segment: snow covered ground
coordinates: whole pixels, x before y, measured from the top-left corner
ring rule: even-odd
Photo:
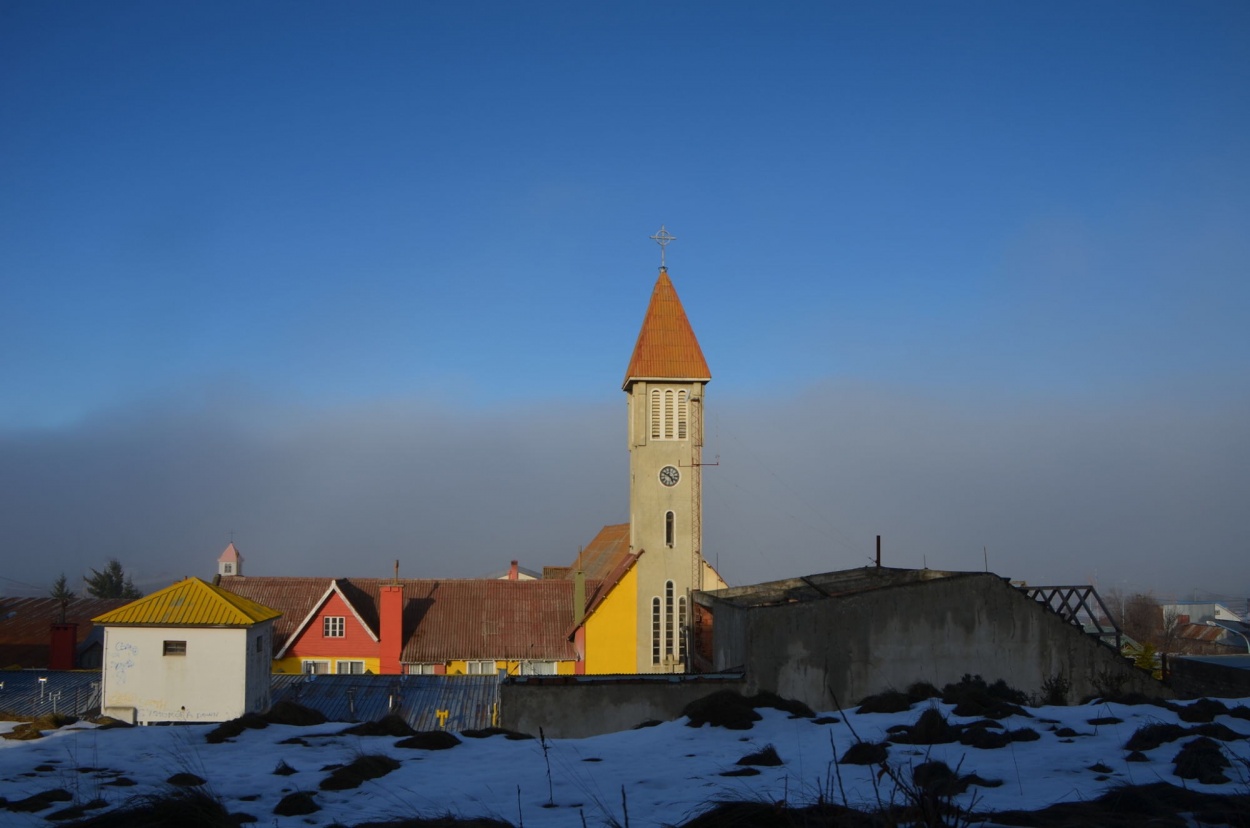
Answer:
[[[262,825],[346,825],[424,815],[488,816],[531,826],[570,826],[623,823],[622,788],[632,826],[677,824],[721,800],[810,802],[822,794],[872,809],[880,802],[874,766],[838,765],[839,784],[832,761],[854,743],[851,728],[865,741],[882,741],[892,725],[913,724],[924,709],[934,706],[956,724],[974,720],[950,716],[951,705],[924,701],[903,714],[846,714],[840,723],[822,724],[763,707],[753,729],[689,728],[683,719],[647,728],[576,740],[547,740],[510,740],[501,735],[467,739],[449,750],[431,751],[396,747],[397,737],[341,735],[346,724],[247,730],[230,742],[209,745],[204,738],[212,725],[102,730],[78,724],[33,741],[0,740],[0,796],[11,802],[49,789],[64,788],[82,803],[99,797],[117,805],[134,796],[170,790],[165,780],[179,771],[197,774],[230,811],[254,814]],[[1188,736],[1145,752],[1146,761],[1126,762],[1125,742],[1144,724],[1181,722],[1176,713],[1156,706],[1098,703],[1084,706],[1028,708],[1033,717],[1014,716],[1001,722],[1006,729],[1033,728],[1041,737],[990,750],[955,744],[890,746],[889,764],[903,770],[934,758],[1002,785],[970,788],[958,801],[982,811],[1041,808],[1055,802],[1093,799],[1112,786],[1164,781],[1201,791],[1230,794],[1250,792],[1250,721],[1222,714],[1214,720],[1241,735],[1221,745],[1230,762],[1227,785],[1206,785],[1176,777],[1172,760]],[[348,763],[362,754],[384,754],[400,761],[400,768],[353,791],[320,791],[325,766]],[[740,758],[772,744],[784,763],[750,776],[726,777]],[[287,793],[311,791],[321,810],[306,816],[276,817],[272,809]],[[0,812],[0,825],[49,825],[45,817],[67,801],[35,814]],[[137,784],[127,787],[107,785],[120,774]],[[288,776],[273,774],[281,761],[298,771]],[[1118,723],[1092,725],[1090,719],[1121,719]],[[878,786],[887,795],[891,787],[887,776]],[[308,744],[281,744],[295,736]],[[1250,703],[1232,700],[1229,707]]]

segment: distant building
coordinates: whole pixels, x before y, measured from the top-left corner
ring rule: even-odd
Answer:
[[[57,599],[46,597],[19,598],[0,598],[0,669],[55,669],[60,670],[97,668],[101,665],[102,632],[94,627],[91,618],[127,604],[129,599],[76,598],[66,606],[63,621],[61,604]]]

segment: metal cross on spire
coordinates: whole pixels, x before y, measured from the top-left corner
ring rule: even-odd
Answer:
[[[657,242],[661,248],[661,263],[660,268],[666,271],[665,252],[666,245],[677,238],[668,233],[664,225],[662,225],[658,233],[649,237]]]

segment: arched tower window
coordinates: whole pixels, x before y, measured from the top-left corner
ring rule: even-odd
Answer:
[[[665,603],[664,656],[671,657],[674,653],[675,593],[673,581],[667,581],[665,587]]]
[[[661,612],[661,598],[657,596],[652,598],[652,660],[653,664],[659,664],[661,660],[661,627],[662,623]]]
[[[665,540],[666,546],[670,548],[674,547],[675,541],[675,513],[672,511],[667,511],[665,517]]]

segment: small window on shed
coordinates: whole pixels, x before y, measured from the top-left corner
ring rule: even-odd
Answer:
[[[187,651],[187,645],[185,640],[165,640],[163,643],[163,656],[185,656]]]

